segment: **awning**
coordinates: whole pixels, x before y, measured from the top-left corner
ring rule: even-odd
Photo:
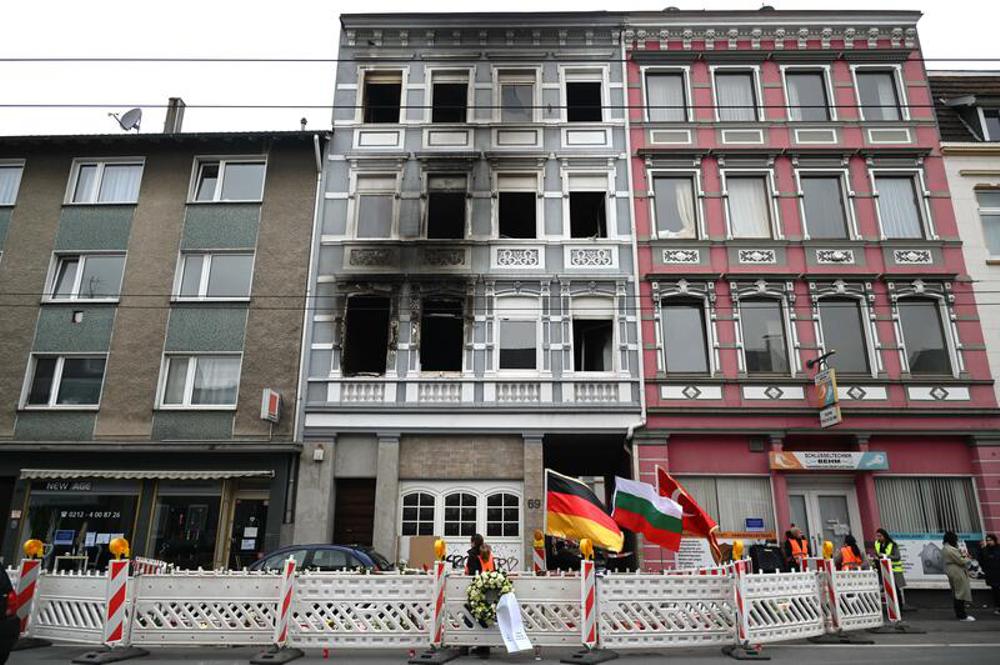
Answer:
[[[270,470],[119,470],[97,469],[21,469],[20,478],[30,480],[87,479],[141,480],[146,479],[185,480],[207,480],[241,478],[274,478],[274,472]]]

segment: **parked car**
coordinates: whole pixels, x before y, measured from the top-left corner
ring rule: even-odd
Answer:
[[[0,624],[0,665],[6,662],[12,648],[18,639],[20,630],[20,622],[16,615],[17,605],[15,592],[5,570],[0,565],[0,617],[2,617],[2,624]]]
[[[286,546],[268,553],[249,567],[250,570],[278,570],[282,568],[284,561],[291,557],[295,560],[298,568],[325,571],[364,569],[382,572],[391,570],[395,567],[384,557],[369,546],[355,545],[312,544]]]

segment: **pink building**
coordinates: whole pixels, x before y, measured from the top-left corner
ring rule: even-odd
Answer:
[[[969,542],[1000,528],[1000,424],[976,303],[967,274],[939,147],[939,137],[916,32],[917,12],[761,12],[675,12],[630,14],[624,34],[632,169],[641,302],[647,424],[634,438],[639,478],[653,482],[657,465],[665,467],[718,516],[726,538],[781,539],[791,523],[803,528],[817,546],[825,539],[840,544],[847,532],[871,542],[876,528],[884,525],[904,547],[909,580],[931,586],[944,583],[936,554],[943,530],[956,530]],[[842,423],[821,429],[810,361],[834,349]],[[645,546],[644,565],[656,569],[668,557],[656,546]]]

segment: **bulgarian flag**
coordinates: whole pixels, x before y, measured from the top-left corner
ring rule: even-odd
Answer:
[[[650,484],[616,477],[616,485],[613,500],[613,518],[621,526],[634,532],[643,534],[649,541],[676,552],[679,548],[682,533],[683,511],[680,504],[667,497],[659,496],[655,488]]]

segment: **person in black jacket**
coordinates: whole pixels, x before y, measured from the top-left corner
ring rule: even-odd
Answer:
[[[995,609],[994,614],[1000,615],[1000,545],[995,534],[988,534],[982,544],[978,557],[979,563],[985,575],[987,585],[991,587]]]

